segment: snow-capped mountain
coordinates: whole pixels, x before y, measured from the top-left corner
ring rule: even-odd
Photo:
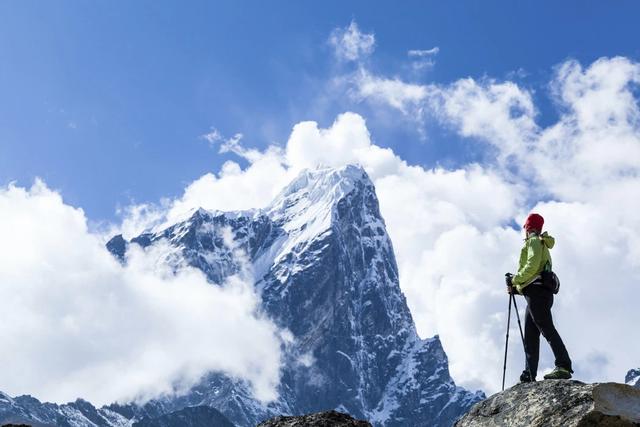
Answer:
[[[90,403],[81,399],[62,405],[50,403],[43,403],[31,396],[21,396],[14,398],[0,392],[0,425],[28,425],[36,427],[96,427],[174,427],[202,426],[213,427],[233,427],[232,423],[217,410],[208,406],[187,407],[180,410],[154,417],[144,417],[138,420],[126,411],[117,412],[107,407],[96,408]]]
[[[637,388],[640,388],[640,368],[636,369],[632,369],[628,371],[625,377],[625,383],[629,385],[633,386]]]
[[[163,240],[170,244],[164,261],[176,267],[188,265],[201,269],[214,286],[249,265],[262,298],[262,307],[278,326],[291,332],[294,340],[287,348],[277,401],[265,406],[253,398],[246,384],[217,373],[210,373],[186,395],[152,401],[141,407],[134,405],[111,405],[102,409],[129,419],[155,417],[191,406],[207,405],[217,409],[239,426],[252,426],[273,415],[309,413],[336,408],[380,426],[449,426],[474,403],[485,397],[482,393],[471,393],[455,385],[449,374],[447,358],[438,337],[422,340],[417,334],[411,314],[399,286],[398,271],[392,245],[380,212],[374,186],[364,170],[356,165],[337,169],[327,168],[303,172],[264,209],[239,212],[221,212],[198,209],[183,221],[161,229],[146,232],[128,242],[116,235],[106,247],[124,262],[127,249],[133,244],[147,247]],[[223,234],[230,232],[233,239],[231,247]],[[247,257],[237,257],[239,248]]]
[[[34,426],[105,426],[122,427],[131,425],[130,420],[125,416],[107,408],[97,409],[88,402],[81,399],[62,405],[50,403],[43,403],[31,396],[26,395],[13,398],[0,391],[0,424],[10,423],[15,424],[26,424]]]
[[[165,238],[173,248],[179,248],[180,256],[170,255],[174,262],[185,262],[202,270],[213,283],[219,283],[242,267],[221,235],[222,228],[230,228],[235,244],[246,253],[252,265],[265,310],[278,325],[291,331],[295,340],[288,352],[280,389],[280,400],[269,407],[263,407],[253,400],[246,387],[214,374],[198,386],[195,393],[162,405],[212,404],[239,425],[251,425],[271,415],[285,413],[299,414],[335,408],[342,409],[359,418],[386,425],[448,425],[480,397],[455,386],[448,373],[447,359],[437,336],[424,341],[419,338],[398,281],[398,271],[392,246],[380,213],[374,186],[361,167],[348,166],[340,169],[322,169],[303,172],[264,209],[229,213],[198,210],[188,219],[165,229],[142,234],[131,241],[145,247]],[[127,242],[122,241],[116,255],[123,257]],[[109,246],[115,250],[117,239]]]

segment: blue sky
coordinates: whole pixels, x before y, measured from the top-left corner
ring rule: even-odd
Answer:
[[[453,167],[472,161],[484,161],[485,151],[437,125],[425,124],[426,134],[421,134],[414,123],[327,89],[330,80],[353,66],[337,62],[328,40],[332,30],[355,21],[363,32],[375,33],[376,48],[367,65],[373,72],[421,83],[448,83],[464,77],[510,79],[533,91],[540,125],[556,121],[558,111],[550,105],[548,85],[555,66],[572,57],[586,65],[600,57],[622,55],[636,61],[640,55],[638,21],[640,6],[634,2],[553,2],[400,2],[286,2],[190,2],[186,5],[173,2],[63,2],[9,1],[0,3],[0,185],[15,180],[27,186],[38,176],[62,193],[68,203],[83,208],[91,220],[114,220],[116,206],[180,195],[186,184],[209,171],[215,171],[234,154],[220,154],[200,137],[214,127],[227,136],[241,131],[246,146],[263,148],[272,143],[284,145],[295,123],[313,119],[326,128],[340,112],[353,111],[363,116],[376,144],[392,149],[408,162],[431,167],[438,164]],[[434,66],[415,74],[408,69],[407,50],[439,47]]]

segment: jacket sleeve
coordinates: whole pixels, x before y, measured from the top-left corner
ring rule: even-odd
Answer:
[[[539,267],[543,256],[542,242],[541,240],[532,238],[527,241],[527,258],[525,263],[520,268],[512,280],[512,282],[520,292],[524,285],[533,280],[538,272]]]

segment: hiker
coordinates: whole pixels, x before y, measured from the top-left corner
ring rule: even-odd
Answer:
[[[546,232],[542,233],[544,220],[541,215],[533,213],[528,216],[523,227],[526,233],[525,242],[520,254],[518,272],[514,275],[509,275],[508,283],[508,292],[524,295],[527,302],[525,324],[524,341],[526,361],[525,369],[520,377],[520,382],[531,382],[536,380],[539,356],[540,333],[547,340],[555,356],[555,369],[550,373],[544,376],[545,379],[570,379],[573,372],[569,355],[563,342],[553,323],[551,309],[554,298],[553,291],[542,285],[541,274],[545,267],[551,270],[551,257],[549,251],[555,245],[555,239]]]

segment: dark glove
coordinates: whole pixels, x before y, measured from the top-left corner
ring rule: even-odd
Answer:
[[[513,274],[509,273],[506,273],[505,276],[505,282],[507,286],[507,293],[511,295],[517,293],[514,288],[512,282]]]
[[[513,286],[512,282],[513,274],[509,273],[506,273],[505,276],[505,280],[506,284],[508,287],[512,287]]]

